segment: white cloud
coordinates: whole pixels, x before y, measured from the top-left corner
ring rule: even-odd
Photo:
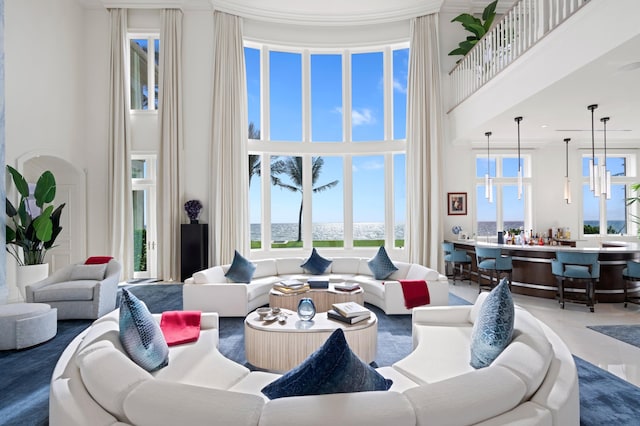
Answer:
[[[407,89],[405,84],[404,86],[399,80],[395,79],[393,81],[393,88],[394,90],[399,92],[405,94],[407,93]]]
[[[370,109],[364,108],[359,111],[355,109],[352,110],[352,122],[354,126],[373,124],[375,120],[372,113]]]
[[[377,170],[384,169],[384,162],[383,160],[379,161],[374,159],[372,159],[360,164],[359,165],[359,166],[355,164],[352,164],[352,170],[354,173],[359,171],[361,170],[365,171],[372,170]]]

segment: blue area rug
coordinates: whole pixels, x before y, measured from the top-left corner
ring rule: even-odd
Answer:
[[[640,348],[640,325],[606,325],[602,326],[587,326],[588,328],[629,344]]]
[[[48,425],[48,399],[50,378],[57,359],[71,340],[93,322],[88,320],[58,321],[58,335],[53,339],[35,347],[18,351],[0,351],[0,387],[2,394],[0,401],[0,425]],[[581,424],[591,426],[607,424],[624,425],[640,425],[640,389],[575,356],[580,383]],[[377,314],[379,321],[378,353],[376,364],[380,366],[388,366],[407,355],[412,348],[410,315],[387,316],[378,308],[368,305]],[[129,290],[144,301],[152,312],[182,309],[182,286],[178,284],[128,286]],[[229,358],[247,366],[244,349],[243,318],[220,318],[220,351]],[[454,305],[469,304],[465,299],[449,294],[449,304]]]

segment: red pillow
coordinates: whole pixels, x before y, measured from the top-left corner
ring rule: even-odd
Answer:
[[[109,261],[114,258],[110,256],[93,256],[88,258],[85,262],[86,265],[100,264],[104,264],[109,262]]]

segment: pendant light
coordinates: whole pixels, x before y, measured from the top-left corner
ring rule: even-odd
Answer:
[[[599,175],[601,179],[601,186],[600,184],[601,195],[606,196],[607,199],[611,199],[611,172],[607,170],[607,152],[606,129],[607,121],[609,121],[610,117],[604,117],[600,119],[604,126],[604,161],[601,167]]]
[[[491,178],[490,167],[490,158],[489,141],[489,137],[493,134],[490,131],[485,133],[485,135],[487,138],[487,172],[485,175],[485,198],[488,198],[489,203],[493,203],[493,178]]]
[[[597,179],[596,177],[597,173],[597,169],[595,165],[595,150],[594,143],[595,145],[594,122],[594,111],[599,106],[596,104],[592,104],[586,108],[591,111],[592,142],[592,157],[589,161],[589,189],[594,192],[594,196],[599,196],[599,191],[596,191],[596,183]]]
[[[518,173],[517,177],[518,193],[518,199],[522,199],[523,187],[523,179],[521,163],[520,144],[520,123],[524,118],[520,116],[514,119],[517,123],[517,130],[518,128],[517,136],[517,140],[518,162]]]
[[[566,168],[564,184],[564,199],[568,205],[569,204],[571,203],[571,190],[569,177],[568,172],[568,163],[569,165],[568,156],[568,144],[571,139],[570,138],[566,138],[564,139],[565,145],[565,150]]]

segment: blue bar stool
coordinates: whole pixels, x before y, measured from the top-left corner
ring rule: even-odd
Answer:
[[[599,253],[566,252],[558,251],[556,254],[556,259],[552,259],[551,263],[552,273],[556,278],[558,282],[558,287],[559,303],[564,310],[565,298],[565,281],[576,282],[585,282],[585,299],[571,299],[569,302],[584,303],[589,307],[591,312],[594,312],[595,294],[595,288],[599,280],[600,274],[600,265],[598,259]]]
[[[457,268],[459,271],[459,276],[460,280],[464,280],[464,265],[467,265],[467,278],[470,284],[471,276],[471,258],[465,251],[461,250],[455,249],[454,244],[449,242],[442,242],[442,248],[444,253],[445,269],[445,275],[452,278],[455,286]],[[449,269],[453,272],[449,275]]]
[[[623,270],[624,288],[624,307],[626,308],[628,303],[640,304],[640,297],[636,292],[636,296],[629,296],[628,293],[629,288],[633,282],[640,281],[640,262],[631,260],[627,261],[627,267]]]
[[[501,275],[508,274],[509,288],[511,288],[512,280],[512,256],[502,256],[500,248],[476,247],[475,249],[477,261],[479,293],[484,288],[490,290],[498,284]],[[488,285],[481,284],[481,278],[482,272],[489,273],[489,281]],[[494,282],[494,275],[495,277],[495,285]]]

